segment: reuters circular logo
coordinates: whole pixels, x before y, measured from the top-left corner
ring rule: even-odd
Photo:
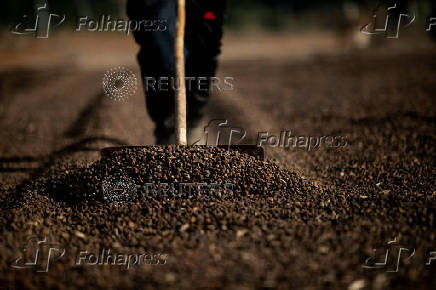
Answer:
[[[135,94],[137,89],[137,79],[135,74],[130,70],[126,68],[120,66],[113,68],[109,69],[105,74],[102,82],[104,94],[113,100],[118,101],[123,101],[127,99],[131,96]]]
[[[114,176],[109,176],[105,178],[102,182],[101,187],[101,193],[104,201],[110,203],[124,202],[133,201],[137,198],[137,190],[136,186],[135,181],[125,176],[116,175]]]

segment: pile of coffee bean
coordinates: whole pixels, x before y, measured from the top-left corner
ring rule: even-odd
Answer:
[[[112,285],[112,277],[118,277],[117,285],[129,285],[135,281],[151,282],[157,285],[176,285],[181,281],[172,277],[195,275],[200,285],[216,279],[192,271],[208,268],[208,275],[215,275],[212,264],[220,257],[213,253],[217,250],[231,258],[228,262],[235,266],[243,259],[249,259],[250,264],[262,266],[261,259],[253,254],[269,257],[267,243],[288,247],[290,240],[289,234],[299,225],[317,222],[333,223],[342,209],[336,208],[334,215],[330,207],[323,206],[323,201],[336,199],[331,193],[323,191],[289,171],[282,169],[272,162],[259,160],[252,156],[235,151],[218,148],[163,146],[153,146],[144,148],[129,148],[114,151],[91,164],[75,167],[71,164],[53,165],[51,169],[8,195],[3,195],[0,229],[8,241],[7,249],[0,246],[0,254],[11,260],[20,254],[9,249],[20,249],[28,236],[37,236],[69,248],[60,269],[50,271],[50,275],[27,275],[23,272],[17,272],[15,279],[42,286],[58,282],[65,273],[69,273],[66,282],[72,285],[85,285],[93,280],[99,285]],[[74,266],[77,261],[77,254],[83,251],[100,252],[102,248],[122,253],[163,253],[169,256],[166,267],[147,272],[140,267],[134,268],[142,274],[137,276],[133,270],[127,273],[112,267],[111,278],[105,276],[104,268],[90,271]],[[175,190],[162,190],[163,184],[174,185]],[[9,267],[5,264],[0,269],[8,277]],[[250,251],[250,255],[244,258],[238,257],[245,251]],[[190,192],[185,189],[187,184],[193,185]],[[187,279],[183,286],[189,288],[190,283]],[[246,249],[242,252],[237,248],[242,246]],[[230,275],[220,271],[222,277]]]
[[[214,147],[152,146],[147,147],[135,147],[116,150],[105,156],[90,166],[69,171],[47,181],[39,191],[58,200],[74,203],[86,201],[117,203],[138,201],[149,198],[158,200],[182,198],[239,199],[251,196],[259,198],[273,198],[284,201],[298,200],[317,191],[315,187],[304,182],[293,173],[281,169],[273,163],[259,160],[254,157],[235,151]]]

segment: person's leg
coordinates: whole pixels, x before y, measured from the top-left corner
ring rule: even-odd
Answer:
[[[188,128],[194,128],[203,115],[204,108],[207,105],[210,93],[211,78],[215,76],[217,65],[217,58],[221,51],[221,43],[223,32],[222,28],[225,9],[225,1],[221,0],[187,0],[187,16],[185,44],[186,50],[186,76],[196,80],[189,86],[187,82],[188,122]],[[199,84],[199,78],[207,78],[208,86],[201,85],[204,81]]]
[[[148,31],[142,27],[139,31],[134,32],[135,40],[140,46],[140,50],[137,57],[139,63],[146,96],[146,104],[147,110],[151,118],[156,124],[155,132],[156,142],[159,144],[169,143],[174,143],[174,92],[169,88],[164,86],[159,87],[158,83],[163,78],[169,78],[174,77],[174,43],[176,12],[176,4],[175,0],[168,0],[164,1],[156,0],[129,0],[127,4],[127,13],[130,19],[138,21],[160,21],[161,29]]]
[[[157,0],[129,0],[127,6],[127,13],[132,20],[140,21],[145,19],[150,20],[166,20],[166,31],[136,31],[134,35],[136,40],[141,47],[138,57],[145,88],[147,109],[152,119],[156,124],[155,133],[157,144],[174,143],[174,90],[172,85],[159,88],[157,84],[162,77],[170,79],[174,77],[174,48],[176,13],[176,0],[161,1]],[[186,72],[187,77],[195,78],[195,81],[187,81],[187,94],[188,128],[193,127],[202,116],[204,108],[209,98],[209,88],[199,87],[197,81],[200,76],[210,78],[215,76],[217,57],[220,52],[224,7],[225,1],[187,0],[186,6],[187,14],[185,42]],[[157,83],[152,85],[154,79]]]

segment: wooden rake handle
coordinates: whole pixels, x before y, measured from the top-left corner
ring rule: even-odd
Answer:
[[[175,137],[176,145],[187,145],[187,140],[186,99],[185,69],[184,48],[185,26],[186,21],[185,4],[185,0],[178,0],[178,13],[176,27],[175,54],[175,61],[176,79],[180,84],[179,88],[176,92],[175,97]]]

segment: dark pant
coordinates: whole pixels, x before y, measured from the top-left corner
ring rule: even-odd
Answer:
[[[137,58],[141,68],[142,79],[153,79],[158,82],[164,78],[174,78],[175,74],[174,62],[174,48],[177,5],[177,0],[129,0],[127,4],[127,14],[131,20],[139,21],[143,20],[154,21],[153,25],[149,21],[147,29],[141,29],[134,32],[135,39],[141,48]],[[220,52],[223,18],[225,7],[225,0],[186,0],[185,60],[186,76],[197,79],[205,77],[209,79],[215,76],[217,64],[217,57]],[[156,136],[174,131],[174,89],[177,85],[164,86],[160,88],[157,84],[153,86],[144,86],[146,93],[146,101],[147,109],[152,119],[156,124]],[[204,87],[199,88],[194,81],[187,85],[187,105],[188,127],[195,126],[195,122],[201,118],[204,108],[208,101],[210,83],[205,91]],[[148,85],[154,83],[150,81]]]

